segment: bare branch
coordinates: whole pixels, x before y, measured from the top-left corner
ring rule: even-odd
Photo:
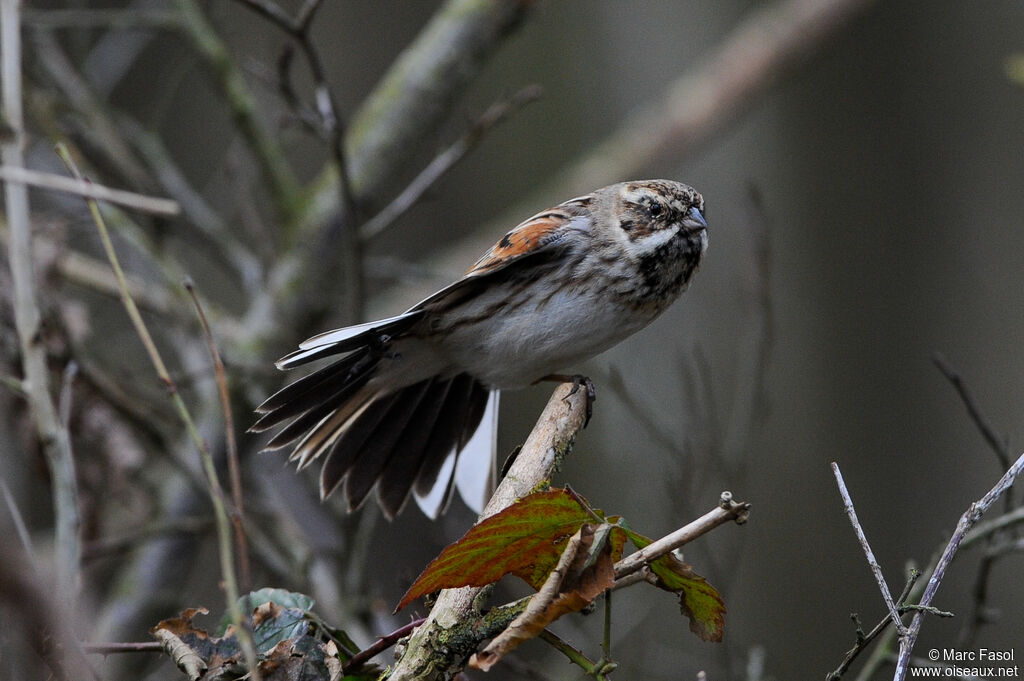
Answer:
[[[394,177],[397,169],[407,162],[408,151],[433,133],[448,115],[451,104],[477,76],[484,64],[525,17],[530,3],[523,2],[467,0],[448,0],[414,41],[399,57],[353,118],[350,125],[347,143],[353,193],[360,197],[374,196],[386,179]]]
[[[236,548],[239,572],[240,591],[247,591],[251,586],[248,545],[244,525],[244,506],[238,449],[228,384],[224,365],[209,323],[192,280],[186,280],[185,286],[191,297],[203,330],[204,337],[214,366],[214,372],[224,420],[225,439],[233,505],[230,514],[235,533]]]
[[[719,505],[699,518],[622,559],[615,566],[616,580],[623,578],[643,568],[659,557],[668,553],[725,523],[732,521],[742,524],[749,514],[750,504],[746,502],[735,502],[730,492],[726,491],[722,493]]]
[[[969,531],[982,516],[1014,482],[1024,469],[1024,454],[1022,454],[1008,469],[993,488],[978,501],[973,503],[962,515],[953,534],[942,553],[928,581],[919,605],[925,607],[931,604],[945,575],[946,570]],[[894,681],[903,681],[906,675],[912,650],[922,626],[925,612],[919,611],[914,614],[905,636],[901,637]]]
[[[423,195],[443,177],[474,148],[485,133],[500,123],[511,113],[518,108],[539,98],[542,92],[538,86],[529,86],[521,90],[511,97],[498,102],[491,106],[461,138],[431,161],[388,206],[361,226],[360,235],[363,240],[370,240],[384,231],[421,199]]]
[[[1001,466],[1004,470],[1010,466],[1010,456],[1006,438],[998,433],[982,412],[973,395],[959,373],[941,354],[937,353],[933,356],[933,362],[954,388],[962,401],[970,417],[977,427],[985,440],[996,455]]]
[[[166,216],[176,216],[181,212],[178,203],[172,200],[153,197],[108,187],[55,174],[31,170],[14,166],[0,166],[0,180],[15,183],[73,194],[115,204],[142,212]]]
[[[269,135],[263,122],[257,114],[258,107],[241,74],[236,68],[226,47],[207,20],[201,7],[193,0],[176,0],[176,5],[181,15],[184,27],[199,52],[213,68],[240,130],[247,140],[269,186],[279,215],[286,219],[292,216],[298,185],[282,149],[276,139]]]
[[[844,509],[849,518],[859,542],[865,553],[869,565],[881,592],[884,601],[889,611],[889,615],[901,636],[906,635],[906,629],[903,624],[881,569],[874,555],[863,529],[858,520],[852,499],[847,489],[837,462],[832,462],[831,467],[836,480],[839,491],[844,503]]]

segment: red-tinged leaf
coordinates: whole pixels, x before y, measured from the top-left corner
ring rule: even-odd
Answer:
[[[531,599],[525,610],[510,623],[508,627],[491,641],[485,649],[472,656],[469,665],[486,672],[505,655],[526,640],[537,636],[551,623],[563,615],[581,610],[614,584],[614,569],[612,557],[614,543],[608,539],[616,534],[624,538],[622,530],[606,524],[596,526],[585,524],[569,539],[556,567],[540,590]]]
[[[671,554],[666,554],[651,562],[650,569],[658,578],[658,587],[677,593],[680,597],[680,606],[682,613],[688,617],[691,631],[704,641],[720,642],[724,635],[724,617],[726,610],[724,603],[718,591],[691,567]],[[641,549],[651,543],[651,539],[627,529],[627,533],[631,542]]]
[[[537,590],[541,587],[556,564],[569,538],[584,524],[595,520],[594,514],[575,493],[560,489],[531,494],[472,528],[459,540],[445,548],[439,556],[432,561],[404,595],[396,611],[420,597],[442,589],[466,586],[482,586],[497,581],[509,572],[523,579]],[[614,561],[620,558],[625,539],[624,533],[616,528],[609,540]]]

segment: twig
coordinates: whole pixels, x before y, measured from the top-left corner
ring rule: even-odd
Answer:
[[[225,368],[207,318],[192,281],[188,278],[184,285],[193,301],[214,366],[214,372],[224,419],[225,439],[233,505],[230,514],[235,533],[239,574],[240,591],[247,591],[251,585],[248,544],[245,530],[243,494],[238,449],[230,397]]]
[[[344,318],[351,323],[362,320],[364,277],[362,258],[362,246],[358,231],[358,207],[351,185],[345,147],[345,128],[333,90],[330,85],[321,57],[310,36],[312,21],[321,4],[319,0],[307,0],[294,20],[274,3],[267,0],[242,0],[244,5],[255,10],[284,31],[300,49],[308,65],[312,79],[314,106],[319,121],[319,131],[327,142],[330,156],[329,167],[336,179],[338,215],[327,223],[326,238],[332,238],[331,232],[336,232],[339,240],[338,248],[342,262],[342,289],[346,308]],[[279,60],[278,69],[286,101],[294,104],[298,103],[288,75],[292,52],[289,47]]]
[[[354,655],[342,665],[342,671],[347,672],[360,667],[381,652],[392,646],[400,639],[408,635],[416,628],[424,622],[426,618],[417,618],[391,633],[379,638],[372,644]]]
[[[87,642],[81,644],[83,651],[87,653],[107,655],[117,653],[144,652],[151,652],[162,653],[164,649],[162,643],[158,641],[150,642]]]
[[[750,508],[750,503],[733,501],[731,492],[726,491],[722,493],[719,505],[699,518],[622,559],[615,566],[615,577],[617,581],[641,569],[657,558],[668,553],[723,524],[732,521],[739,523],[745,522]]]
[[[0,475],[0,488],[13,523],[24,551],[29,560],[34,560],[34,554],[31,537],[17,504],[4,478]]]
[[[1024,521],[1024,508],[1019,508],[1012,512],[977,525],[967,533],[960,545],[960,549],[966,549],[975,544],[985,541],[992,535],[1010,526]],[[885,630],[872,653],[856,677],[857,681],[868,681],[874,678],[876,672],[883,663],[895,660],[889,650],[896,635],[894,630]],[[920,599],[938,564],[944,547],[935,553],[928,566],[920,573],[925,579],[916,581],[908,593],[901,595],[900,602],[916,601]],[[887,615],[886,620],[890,619]]]
[[[194,535],[207,531],[212,524],[209,519],[200,517],[189,518],[187,517],[149,525],[138,530],[119,536],[112,536],[103,537],[87,542],[83,545],[83,563],[89,561],[137,549],[141,543],[156,538],[174,534],[189,535]]]
[[[978,501],[973,503],[962,515],[953,534],[948,542],[929,579],[919,605],[928,607],[934,598],[943,580],[948,567],[968,532],[981,517],[1014,482],[1024,468],[1024,454],[1022,454],[1008,469],[993,488]],[[921,629],[925,613],[921,611],[915,613],[907,630],[907,634],[901,637],[894,681],[903,681],[906,675],[912,650]]]
[[[166,388],[176,410],[199,453],[207,481],[209,495],[214,508],[217,530],[221,569],[228,610],[239,634],[239,641],[251,674],[259,681],[255,648],[251,635],[245,625],[239,602],[239,594],[232,553],[230,526],[223,499],[224,494],[218,478],[212,454],[204,441],[167,368],[137,307],[128,292],[125,277],[97,203],[94,199],[86,198],[91,213],[96,226],[105,252],[121,288],[122,302],[159,378]],[[57,152],[76,178],[81,180],[77,167],[66,148],[58,145]]]
[[[597,680],[602,680],[608,678],[604,675],[614,669],[602,669],[602,664],[609,661],[603,659],[598,662],[592,661],[582,652],[552,632],[548,629],[543,629],[538,637],[550,645],[565,656],[568,660],[582,669],[587,676],[592,676]]]
[[[226,47],[208,22],[199,4],[192,0],[176,0],[176,5],[183,21],[183,25],[199,52],[209,63],[216,73],[228,105],[241,132],[247,141],[268,184],[279,216],[287,220],[293,216],[298,185],[282,149],[278,143],[266,130],[263,122],[258,115],[258,107],[241,74],[236,68]]]
[[[78,495],[70,435],[60,421],[58,411],[50,393],[50,380],[45,347],[42,341],[41,316],[37,299],[27,187],[23,184],[4,182],[4,193],[9,235],[8,259],[12,278],[14,315],[22,357],[24,388],[52,478],[52,493],[55,517],[55,565],[59,591],[64,598],[71,599],[75,594],[80,562]],[[20,2],[16,0],[0,0],[0,78],[2,82],[0,119],[8,130],[0,138],[0,163],[10,168],[23,168],[25,136],[22,103]]]
[[[181,212],[179,204],[173,200],[148,196],[128,191],[110,188],[54,174],[26,169],[21,167],[4,165],[0,167],[0,180],[51,190],[63,192],[112,203],[128,208],[151,214],[166,216],[176,216]]]
[[[179,27],[178,15],[170,11],[157,8],[144,8],[136,6],[130,9],[93,9],[85,8],[63,9],[37,9],[27,8],[24,12],[24,24],[33,28],[56,29],[70,28],[81,29],[91,28],[106,29],[110,28],[122,30],[129,29],[167,28],[171,29]]]
[[[947,379],[956,391],[964,405],[970,417],[977,427],[985,440],[997,457],[1002,469],[1006,470],[1010,465],[1010,455],[1006,438],[998,433],[982,412],[969,388],[960,375],[945,358],[942,354],[936,353],[933,357],[933,362],[939,370]]]
[[[891,615],[887,615],[880,621],[866,634],[858,627],[857,634],[857,642],[846,654],[835,670],[826,675],[825,681],[838,681],[864,649],[876,638],[894,621]],[[919,571],[913,570],[897,602],[901,615],[903,611],[903,604],[910,595],[915,584],[921,575]]]
[[[480,72],[487,60],[519,25],[528,12],[530,2],[480,2],[476,0],[448,0],[435,14],[413,43],[405,49],[352,118],[347,141],[353,194],[363,197],[375,195],[384,182],[394,176],[395,171],[407,162],[409,150],[429,138],[448,116],[451,105]]]
[[[511,97],[497,102],[487,109],[484,113],[462,137],[431,161],[388,206],[361,226],[360,235],[363,240],[370,240],[384,231],[418,202],[426,192],[442,178],[478,144],[482,136],[503,121],[517,109],[540,98],[542,90],[539,86],[529,86],[522,89]]]
[[[69,360],[62,373],[62,381],[59,395],[58,410],[58,415],[63,428],[68,429],[70,423],[72,408],[73,386],[74,380],[78,373],[78,364],[73,360]]]
[[[933,361],[957,392],[970,417],[996,456],[1003,470],[1009,466],[1010,451],[1006,437],[999,434],[982,412],[973,395],[959,373],[947,361],[943,355],[936,353],[933,357]],[[963,626],[958,637],[958,645],[965,647],[974,639],[981,625],[989,621],[987,602],[988,598],[988,586],[992,568],[999,555],[990,551],[997,539],[995,535],[989,535],[989,548],[983,556],[977,570],[972,591],[973,596],[970,615],[965,618]],[[1004,504],[1007,511],[1014,507],[1014,496],[1012,488],[1006,491]]]
[[[1002,530],[1024,522],[1024,506],[1020,506],[1012,511],[1004,514],[989,521],[977,524],[966,536],[961,545],[965,548]]]
[[[852,499],[848,491],[837,463],[832,461],[831,466],[846,511],[858,540],[866,556],[869,565],[878,585],[893,622],[901,636],[906,636],[906,629],[901,620],[888,586],[883,576],[881,568],[876,559],[857,516]]]
[[[585,416],[585,390],[570,394],[573,384],[567,383],[557,387],[522,449],[482,513],[480,520],[499,512],[530,492],[536,486],[549,478],[557,463],[571,448],[577,432],[582,428]],[[442,590],[426,620],[413,634],[404,654],[389,677],[389,681],[426,681],[439,678],[449,667],[457,664],[473,650],[465,651],[465,656],[448,646],[443,650],[438,649],[436,639],[437,633],[475,615],[474,601],[482,589],[477,587]]]

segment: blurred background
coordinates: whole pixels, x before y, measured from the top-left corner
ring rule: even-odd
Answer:
[[[509,3],[475,28],[479,45],[437,35],[464,50],[405,140],[384,122],[410,88],[380,86],[404,52],[408,72],[425,71],[446,51],[406,53],[446,3],[389,0],[321,2],[305,33],[346,130],[326,127],[313,105],[317,77],[299,43],[242,1],[26,2],[22,29],[29,168],[65,173],[52,144],[63,139],[96,182],[180,201],[185,213],[175,219],[109,211],[116,243],[175,379],[214,451],[224,455],[224,427],[206,346],[180,281],[190,275],[211,316],[232,388],[252,549],[251,586],[282,586],[314,596],[319,613],[365,645],[409,620],[389,612],[426,562],[475,518],[459,499],[438,523],[409,507],[390,524],[370,505],[349,517],[337,502],[318,504],[314,474],[295,476],[281,453],[259,454],[260,438],[244,435],[252,407],[284,381],[271,363],[315,331],[399,312],[457,276],[509,227],[547,206],[619,180],[664,176],[694,185],[706,198],[711,242],[702,269],[681,301],[643,332],[576,370],[592,376],[599,392],[593,419],[557,478],[650,537],[665,534],[714,506],[723,489],[754,505],[747,525],[722,527],[685,550],[685,559],[721,591],[728,608],[724,643],[703,643],[691,634],[671,595],[637,586],[615,598],[612,650],[621,678],[688,679],[823,678],[856,641],[853,611],[869,629],[886,611],[839,499],[829,463],[838,461],[892,592],[902,590],[909,563],[926,566],[970,503],[990,489],[1005,469],[934,360],[937,352],[960,375],[1011,462],[1021,450],[1024,362],[1024,5],[1012,1],[911,3],[826,0]],[[219,614],[223,604],[209,500],[195,484],[197,460],[118,300],[112,294],[94,227],[80,198],[33,190],[32,217],[46,344],[56,393],[69,359],[79,367],[69,392],[82,551],[77,611],[63,611],[82,641],[144,641],[156,621],[200,604]],[[987,562],[978,546],[959,554],[934,604],[956,618],[927,618],[917,648],[1024,649],[1020,551]],[[41,574],[54,560],[51,478],[24,399],[0,389],[0,453],[9,502],[0,513],[3,547],[21,546],[15,527],[23,520]],[[350,219],[338,219],[336,136],[343,134],[357,224],[379,213],[432,160],[475,129],[468,154],[383,232],[357,241]],[[578,679],[580,671],[538,642],[529,642],[487,678]],[[523,441],[551,392],[541,386],[502,397],[500,449],[503,456]],[[163,655],[90,656],[101,678],[181,678]],[[558,622],[558,634],[597,658],[603,618],[597,615]],[[22,376],[10,297],[3,295],[0,374]],[[536,84],[540,98],[513,104],[501,124],[479,125],[485,110]],[[5,643],[2,673],[41,668],[36,655]],[[20,642],[16,599],[7,598],[0,639]],[[233,73],[251,98],[248,109],[225,93]],[[980,583],[990,622],[974,625]],[[279,1],[293,17],[305,3]],[[0,290],[12,290],[4,267]]]

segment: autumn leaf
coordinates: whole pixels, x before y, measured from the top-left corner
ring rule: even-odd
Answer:
[[[610,540],[616,528],[605,523],[599,526],[585,524],[568,540],[557,564],[540,590],[531,599],[525,610],[511,622],[507,628],[490,642],[485,649],[471,657],[470,666],[487,671],[505,655],[524,641],[537,636],[552,622],[563,615],[581,610],[614,584],[613,544]]]
[[[442,589],[466,586],[481,586],[495,582],[508,573],[523,579],[535,589],[540,589],[557,563],[569,539],[583,524],[601,520],[577,495],[566,488],[530,494],[502,511],[484,520],[469,530],[461,539],[445,548],[439,556],[430,563],[405,594],[395,610],[401,609],[418,598]],[[615,531],[609,541],[613,561],[620,557],[625,540],[624,532]]]
[[[690,566],[669,553],[658,558],[651,562],[649,567],[658,579],[657,585],[663,589],[677,593],[680,597],[680,606],[682,613],[688,617],[691,631],[704,641],[720,642],[724,634],[724,616],[727,611],[719,592]],[[639,549],[646,547],[652,540],[631,530],[623,528],[629,539]]]

